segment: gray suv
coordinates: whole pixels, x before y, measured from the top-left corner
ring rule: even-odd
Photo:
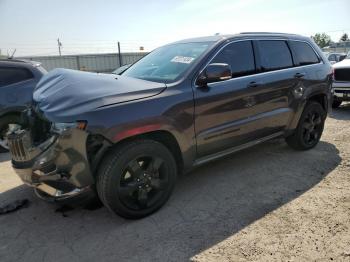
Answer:
[[[8,151],[7,141],[5,137],[10,123],[18,123],[20,120],[20,114],[32,101],[32,97],[34,88],[46,71],[39,63],[31,61],[10,59],[2,59],[0,62],[0,152],[4,152]]]
[[[38,196],[48,200],[63,201],[95,191],[102,203],[112,211],[126,218],[141,218],[154,212],[166,203],[174,188],[177,175],[200,165],[237,151],[277,137],[284,137],[289,145],[298,150],[307,150],[316,146],[321,137],[331,98],[332,70],[331,65],[314,42],[309,38],[296,35],[265,33],[244,33],[236,35],[216,36],[183,40],[158,48],[128,68],[120,75],[92,73],[61,69],[53,70],[43,77],[34,91],[34,108],[26,112],[27,121],[10,130],[9,139],[13,166],[23,181],[34,188]]]

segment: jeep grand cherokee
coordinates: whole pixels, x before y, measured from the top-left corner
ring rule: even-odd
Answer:
[[[177,175],[207,162],[270,139],[283,136],[291,147],[300,150],[307,150],[316,146],[320,139],[331,98],[332,68],[316,44],[308,38],[296,35],[268,33],[242,33],[237,35],[215,36],[184,40],[160,47],[130,67],[120,76],[99,74],[60,69],[54,70],[44,76],[36,87],[33,108],[25,112],[21,125],[11,125],[8,137],[12,158],[13,167],[24,182],[34,187],[38,196],[45,199],[60,201],[80,196],[90,191],[95,192],[108,209],[126,218],[140,218],[155,212],[168,200],[174,187]]]

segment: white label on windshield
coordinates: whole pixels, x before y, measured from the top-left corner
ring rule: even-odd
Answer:
[[[171,62],[180,63],[190,64],[194,59],[193,57],[177,56],[175,56],[171,61]]]

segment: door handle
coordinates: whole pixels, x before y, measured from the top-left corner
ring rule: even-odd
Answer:
[[[257,82],[253,81],[251,82],[246,86],[249,88],[254,88],[260,86],[261,84]]]
[[[305,76],[305,73],[297,73],[293,76],[296,78],[301,78]]]

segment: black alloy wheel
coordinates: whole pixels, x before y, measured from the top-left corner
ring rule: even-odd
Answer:
[[[129,162],[121,177],[118,189],[121,201],[130,208],[138,210],[146,208],[155,204],[160,198],[169,180],[168,173],[161,168],[164,162],[161,158],[153,156],[142,156]]]
[[[303,130],[303,135],[304,143],[309,146],[312,146],[318,142],[323,129],[322,117],[319,112],[315,111],[310,111],[305,118],[302,126]]]
[[[305,108],[301,116],[297,127],[294,131],[294,133],[286,138],[288,145],[295,149],[300,150],[307,150],[312,148],[316,146],[320,139],[323,132],[325,119],[326,117],[326,113],[321,104],[317,102],[313,101],[306,104]]]
[[[103,204],[113,212],[125,218],[134,219],[142,218],[155,212],[166,203],[172,192],[176,181],[177,171],[177,165],[174,157],[167,147],[157,141],[149,140],[136,140],[116,147],[107,154],[98,171],[96,187],[99,197]]]

